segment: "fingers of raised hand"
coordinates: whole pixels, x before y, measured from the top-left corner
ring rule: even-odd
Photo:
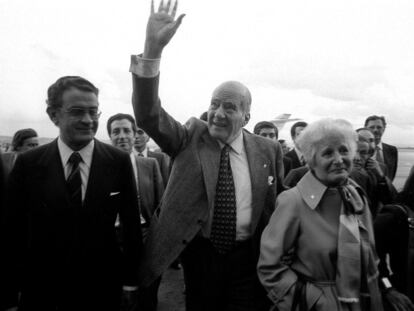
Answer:
[[[162,13],[170,15],[174,18],[175,17],[178,5],[178,0],[174,0],[174,4],[172,6],[172,2],[173,1],[169,0],[166,2],[166,0],[160,0],[158,9],[158,13]],[[154,13],[153,8],[153,0],[152,1],[152,9],[151,13]]]

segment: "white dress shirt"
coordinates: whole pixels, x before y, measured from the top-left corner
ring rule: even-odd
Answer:
[[[148,146],[147,148],[146,146],[142,152],[137,151],[136,153],[137,155],[142,154],[143,157],[147,158],[148,156]]]
[[[79,164],[81,178],[82,184],[81,188],[82,194],[82,202],[84,201],[88,182],[91,165],[94,147],[94,140],[91,140],[91,142],[80,150],[76,152],[78,152],[82,159],[82,160]],[[74,151],[63,142],[59,136],[57,143],[60,156],[63,167],[65,178],[66,179],[68,178],[70,173],[72,169],[70,163],[67,162]]]

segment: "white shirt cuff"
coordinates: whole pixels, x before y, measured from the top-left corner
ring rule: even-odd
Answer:
[[[141,77],[147,78],[151,78],[155,77],[159,74],[160,62],[161,59],[150,59],[142,58],[142,54],[140,55],[131,55],[131,63],[129,71],[134,74]]]
[[[126,291],[134,291],[138,290],[138,286],[123,286],[123,290]]]

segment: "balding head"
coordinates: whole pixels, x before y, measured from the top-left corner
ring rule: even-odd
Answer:
[[[213,92],[210,106],[208,112],[208,122],[209,132],[212,137],[219,140],[224,143],[230,143],[240,134],[242,129],[248,122],[250,118],[251,94],[247,87],[241,83],[236,81],[228,81],[219,85]]]
[[[250,112],[251,102],[252,101],[251,94],[248,88],[243,84],[237,81],[226,81],[217,86],[213,92],[213,97],[218,93],[225,93],[234,94],[235,96],[239,96],[244,106],[246,112]]]

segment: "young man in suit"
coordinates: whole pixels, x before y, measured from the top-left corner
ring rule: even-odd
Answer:
[[[387,175],[392,182],[394,179],[396,174],[398,163],[398,151],[396,147],[382,142],[382,137],[384,133],[386,126],[386,122],[384,116],[378,116],[374,115],[367,118],[364,126],[370,130],[374,135],[376,147],[375,148],[375,152],[373,156],[377,161],[386,165],[387,169]]]
[[[134,147],[137,152],[139,156],[146,158],[153,158],[157,160],[164,182],[164,186],[166,186],[168,182],[169,175],[170,169],[170,159],[165,153],[152,151],[146,146],[150,138],[143,129],[137,127],[135,138]]]
[[[153,214],[160,201],[164,191],[164,186],[162,177],[156,160],[152,158],[146,158],[138,156],[138,152],[134,149],[134,143],[137,130],[134,118],[128,114],[119,113],[110,117],[107,122],[107,129],[113,146],[128,153],[130,157],[133,169],[137,187],[138,199],[139,207],[141,215],[141,225],[143,233],[144,241],[146,237],[148,228]],[[158,278],[150,287],[139,289],[139,310],[148,311],[156,311],[157,307],[157,294],[161,278]]]
[[[294,123],[291,128],[291,137],[294,144],[294,148],[287,152],[285,156],[291,159],[292,165],[291,164],[291,169],[295,169],[304,166],[305,164],[303,157],[301,152],[296,145],[296,140],[299,136],[302,131],[306,128],[307,124],[306,122],[300,121],[295,123]]]
[[[265,137],[276,142],[280,142],[278,140],[278,130],[276,126],[272,123],[268,121],[261,121],[256,124],[253,131],[254,133],[255,134],[260,136]],[[291,159],[285,156],[283,156],[284,174],[285,178],[291,169],[292,163]],[[283,152],[283,148],[281,144],[280,145],[282,149],[282,154]]]
[[[261,233],[274,209],[277,185],[282,183],[283,175],[282,153],[279,144],[242,130],[250,118],[251,94],[241,82],[231,81],[223,83],[214,90],[208,112],[208,122],[192,117],[184,126],[176,121],[161,108],[158,95],[159,61],[162,52],[182,21],[183,15],[174,20],[177,5],[163,2],[156,14],[153,7],[147,26],[147,34],[143,56],[132,56],[131,71],[133,75],[133,105],[137,122],[170,157],[174,159],[169,182],[159,209],[155,212],[146,245],[144,258],[140,271],[143,285],[150,283],[161,274],[180,253],[183,267],[186,290],[186,310],[261,310],[269,307],[263,287],[259,284],[256,271]]]
[[[6,253],[9,258],[9,270],[11,294],[8,298],[9,306],[18,304],[22,310],[119,310],[122,293],[126,302],[132,302],[136,292],[138,280],[137,272],[142,247],[140,223],[135,220],[139,218],[137,194],[129,155],[94,138],[98,127],[99,115],[98,89],[90,82],[79,76],[66,76],[59,79],[48,88],[47,112],[51,120],[59,129],[59,137],[52,142],[22,154],[18,158],[9,178],[9,196],[5,218],[5,224],[9,233]],[[119,248],[114,225],[118,214],[123,227],[122,233],[123,249]],[[18,292],[22,293],[18,303]]]

